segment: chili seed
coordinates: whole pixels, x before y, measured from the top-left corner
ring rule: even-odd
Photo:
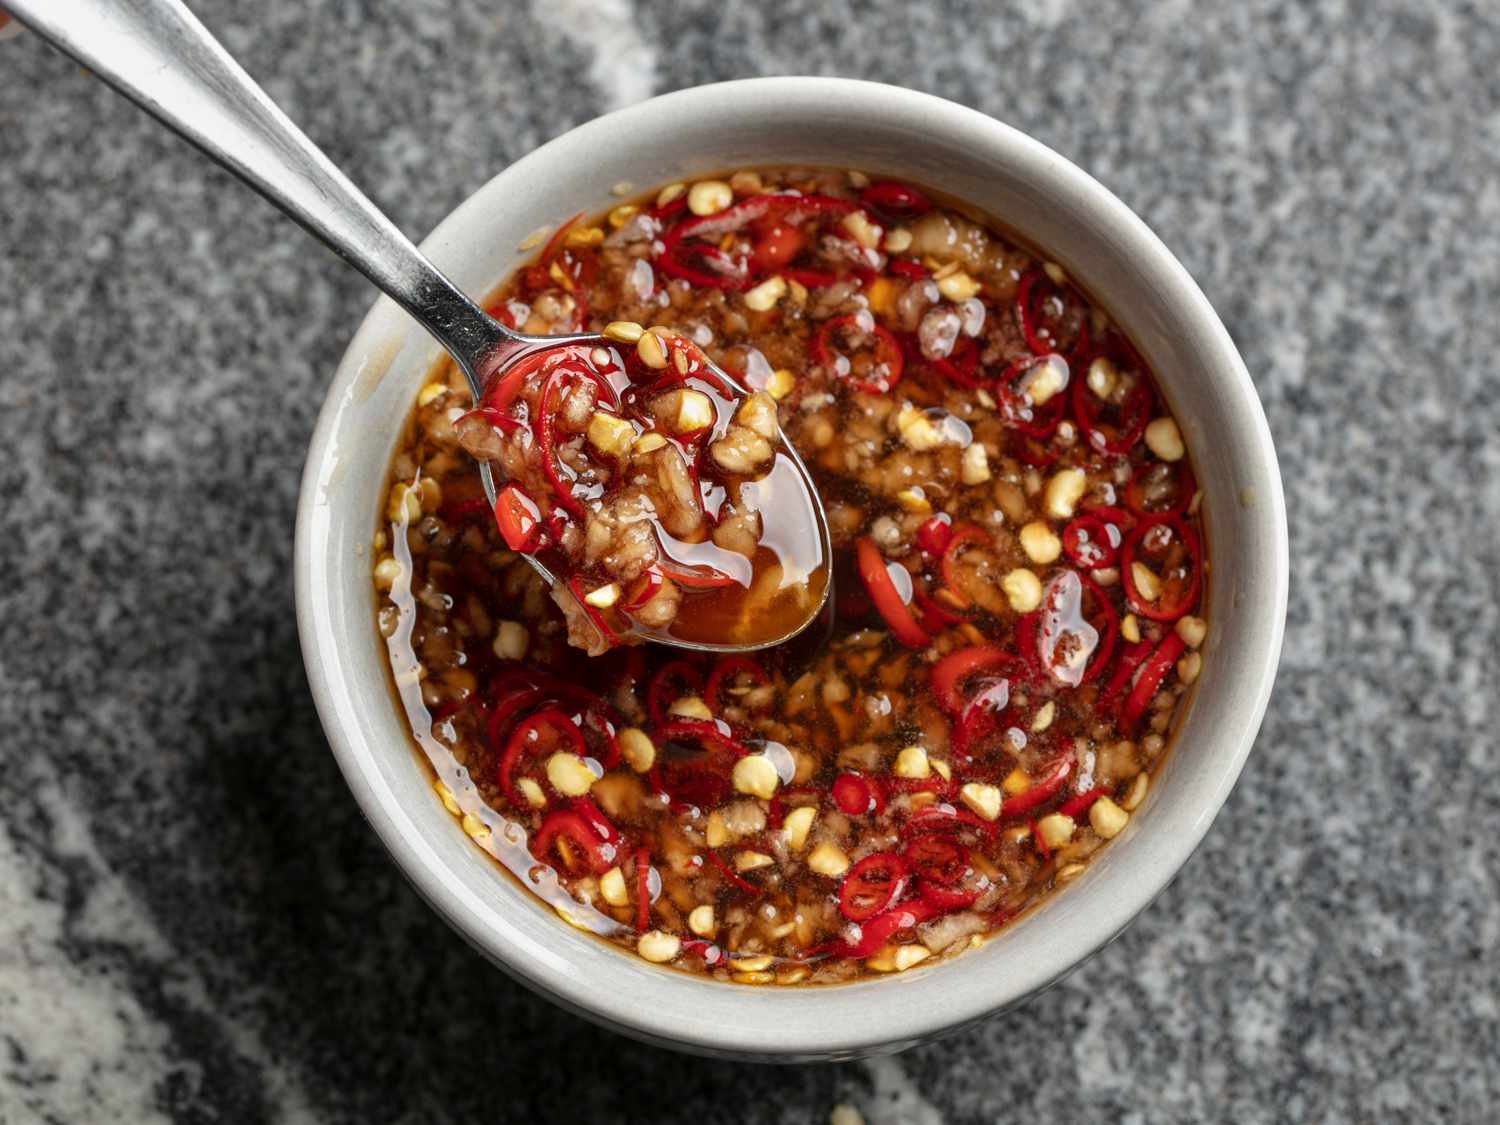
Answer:
[[[1032,521],[1021,528],[1018,534],[1018,539],[1023,550],[1032,562],[1043,565],[1052,563],[1061,555],[1062,544],[1060,539],[1048,524],[1040,521]]]
[[[1176,668],[1179,680],[1185,685],[1190,685],[1195,682],[1201,672],[1202,656],[1197,652],[1189,652],[1181,657],[1177,663]]]
[[[1006,595],[1011,609],[1018,614],[1031,613],[1040,606],[1043,594],[1042,583],[1035,573],[1025,568],[1016,568],[1005,575],[1001,581],[1001,588]]]
[[[620,730],[616,737],[624,760],[636,773],[645,773],[654,765],[656,757],[656,748],[650,737],[641,729],[632,727]]]
[[[647,367],[657,370],[661,370],[667,367],[668,359],[661,340],[658,335],[645,331],[637,340],[636,345],[639,358]]]
[[[931,766],[926,749],[919,745],[909,745],[898,752],[893,768],[893,773],[898,777],[914,779],[924,779],[931,775]]]
[[[665,963],[674,959],[680,951],[681,941],[676,935],[657,930],[651,930],[641,935],[637,943],[637,949],[640,956],[653,963]]]
[[[792,810],[786,814],[783,823],[783,830],[789,849],[793,852],[799,852],[805,847],[810,830],[817,815],[816,806],[804,806]]]
[[[602,331],[602,335],[609,339],[622,343],[633,344],[640,340],[645,331],[641,324],[631,321],[616,321],[608,323]]]
[[[807,863],[810,870],[828,877],[840,877],[849,868],[850,862],[846,854],[837,846],[827,842],[823,842],[816,845],[809,855]]]
[[[1043,840],[1049,848],[1056,849],[1069,842],[1072,838],[1076,829],[1076,823],[1073,818],[1059,813],[1053,813],[1041,818],[1037,823],[1037,828]]]
[[[1129,819],[1129,814],[1111,799],[1106,796],[1098,799],[1090,806],[1089,813],[1090,824],[1097,835],[1106,840],[1111,839],[1124,829]]]
[[[708,180],[695,183],[688,192],[688,208],[695,215],[702,217],[716,214],[730,206],[733,201],[733,191],[729,184],[722,181]]]
[[[582,759],[572,752],[560,751],[551,755],[546,762],[546,773],[548,781],[557,792],[568,797],[578,797],[587,794],[597,779],[594,773]]]
[[[1186,450],[1177,424],[1172,417],[1161,417],[1150,422],[1145,429],[1144,440],[1147,448],[1164,462],[1176,462],[1185,456]]]
[[[973,782],[964,784],[960,790],[960,800],[977,815],[986,820],[991,821],[998,819],[1002,806],[1002,792],[997,786]]]
[[[1196,649],[1200,647],[1205,639],[1207,626],[1205,620],[1199,617],[1188,615],[1179,619],[1175,626],[1175,630],[1179,636],[1189,648]]]
[[[617,866],[609,869],[599,880],[599,888],[601,896],[608,905],[619,907],[628,905],[629,899],[626,882],[621,869]]]
[[[1081,469],[1067,468],[1056,473],[1047,484],[1044,501],[1045,513],[1053,519],[1066,520],[1073,516],[1077,503],[1085,494],[1088,484],[1087,474]]]

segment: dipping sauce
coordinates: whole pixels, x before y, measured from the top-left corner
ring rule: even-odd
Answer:
[[[662,190],[563,230],[498,293],[494,311],[525,332],[608,331],[621,348],[581,359],[565,380],[580,397],[563,430],[580,450],[598,409],[629,421],[631,451],[656,432],[694,466],[737,426],[763,437],[771,409],[808,466],[828,513],[835,553],[833,626],[750,657],[698,658],[658,646],[569,645],[603,632],[590,615],[556,605],[481,497],[472,456],[505,452],[477,440],[465,383],[445,360],[432,373],[394,456],[373,574],[395,685],[442,800],[473,839],[565,918],[654,962],[754,985],[831,982],[907,969],[976,944],[1072,877],[1137,814],[1202,657],[1205,555],[1199,493],[1182,437],[1134,346],[1058,267],[1022,247],[983,216],[911,185],[846,171],[759,169]],[[691,591],[681,574],[745,573],[720,621],[776,612],[776,599],[757,600],[757,577],[784,566],[798,538],[769,518],[743,539],[731,530],[750,486],[774,479],[776,459],[729,460],[699,477],[701,526],[685,536],[649,487],[656,552],[634,576],[604,554],[631,546],[612,532],[587,581],[619,586],[609,611],[660,597],[648,569]],[[686,384],[712,401],[715,420],[690,443],[670,432],[683,407],[632,368],[651,334],[674,369],[677,342],[705,354],[758,394],[732,404],[705,381]],[[515,418],[556,417],[537,372],[505,407]],[[514,474],[532,496],[552,487],[531,449]],[[684,594],[665,629],[696,629],[699,602]],[[590,465],[567,463],[587,489]]]

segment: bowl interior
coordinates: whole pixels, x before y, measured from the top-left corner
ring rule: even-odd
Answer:
[[[437,346],[385,297],[376,302],[341,363],[311,447],[299,509],[296,575],[300,625],[310,680],[330,742],[367,817],[419,890],[468,940],[511,973],[574,1010],[643,1038],[705,1052],[784,1059],[826,1058],[901,1046],[1012,1004],[1058,978],[1117,933],[1170,879],[1202,837],[1237,776],[1263,713],[1279,651],[1286,596],[1286,534],[1280,482],[1263,413],[1228,335],[1186,272],[1124,205],[1060,156],[993,120],[945,101],[890,87],[828,79],[763,79],[706,87],[665,96],[584,125],[508,168],[457,209],[422,247],[467,292],[484,294],[526,256],[517,247],[530,234],[576,211],[603,208],[618,183],[641,188],[739,165],[798,163],[854,167],[929,183],[986,210],[1064,266],[1129,332],[1151,363],[1182,426],[1200,472],[1213,566],[1209,576],[1210,638],[1196,698],[1140,815],[1076,882],[979,950],[893,978],[818,989],[760,989],[722,985],[646,965],[568,927],[501,873],[467,840],[435,796],[387,687],[384,651],[374,628],[369,547],[388,456]]]

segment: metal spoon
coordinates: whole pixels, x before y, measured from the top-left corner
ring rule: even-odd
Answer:
[[[594,334],[542,337],[519,334],[494,321],[445,277],[332,163],[273,102],[179,0],[4,0],[4,7],[21,23],[73,58],[234,173],[360,271],[418,321],[451,354],[465,374],[477,403],[487,381],[528,353],[569,344],[610,345]],[[660,643],[704,651],[741,652],[769,647],[794,637],[818,617],[832,588],[832,554],[826,515],[806,468],[783,433],[781,446],[798,470],[817,523],[823,564],[829,571],[822,598],[809,606],[806,618],[783,635],[747,644],[695,642],[643,630],[638,633]],[[480,471],[491,504],[497,495],[488,463]],[[750,392],[716,367],[714,371],[742,397]],[[526,559],[551,585],[557,578],[535,558]]]

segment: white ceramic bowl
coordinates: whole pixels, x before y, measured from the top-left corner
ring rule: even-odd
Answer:
[[[1122,323],[1146,355],[1197,459],[1213,565],[1207,590],[1212,627],[1195,700],[1142,810],[1078,880],[978,950],[897,976],[820,989],[735,987],[657,968],[570,928],[503,874],[464,836],[436,798],[386,683],[385,655],[376,632],[368,547],[388,458],[421,379],[438,353],[435,344],[385,297],[377,301],[345,353],[316,427],[301,488],[295,560],[299,626],[310,683],[330,744],[363,811],[412,883],[458,932],[510,975],[569,1009],[632,1036],[696,1052],[783,1061],[841,1057],[900,1048],[1007,1008],[1050,985],[1111,939],[1166,886],[1204,836],[1240,771],[1263,715],[1281,645],[1288,581],[1287,538],[1282,489],[1268,427],[1245,368],[1216,314],[1184,268],[1135,215],[1101,185],[1053,151],[987,116],[939,99],[890,86],[821,78],[767,78],[713,85],[666,95],[585,124],[507,168],[452,213],[422,247],[463,289],[483,295],[518,263],[524,236],[576,211],[600,209],[620,182],[645,187],[735,166],[792,163],[853,167],[937,186],[1001,219],[1059,262]]]

